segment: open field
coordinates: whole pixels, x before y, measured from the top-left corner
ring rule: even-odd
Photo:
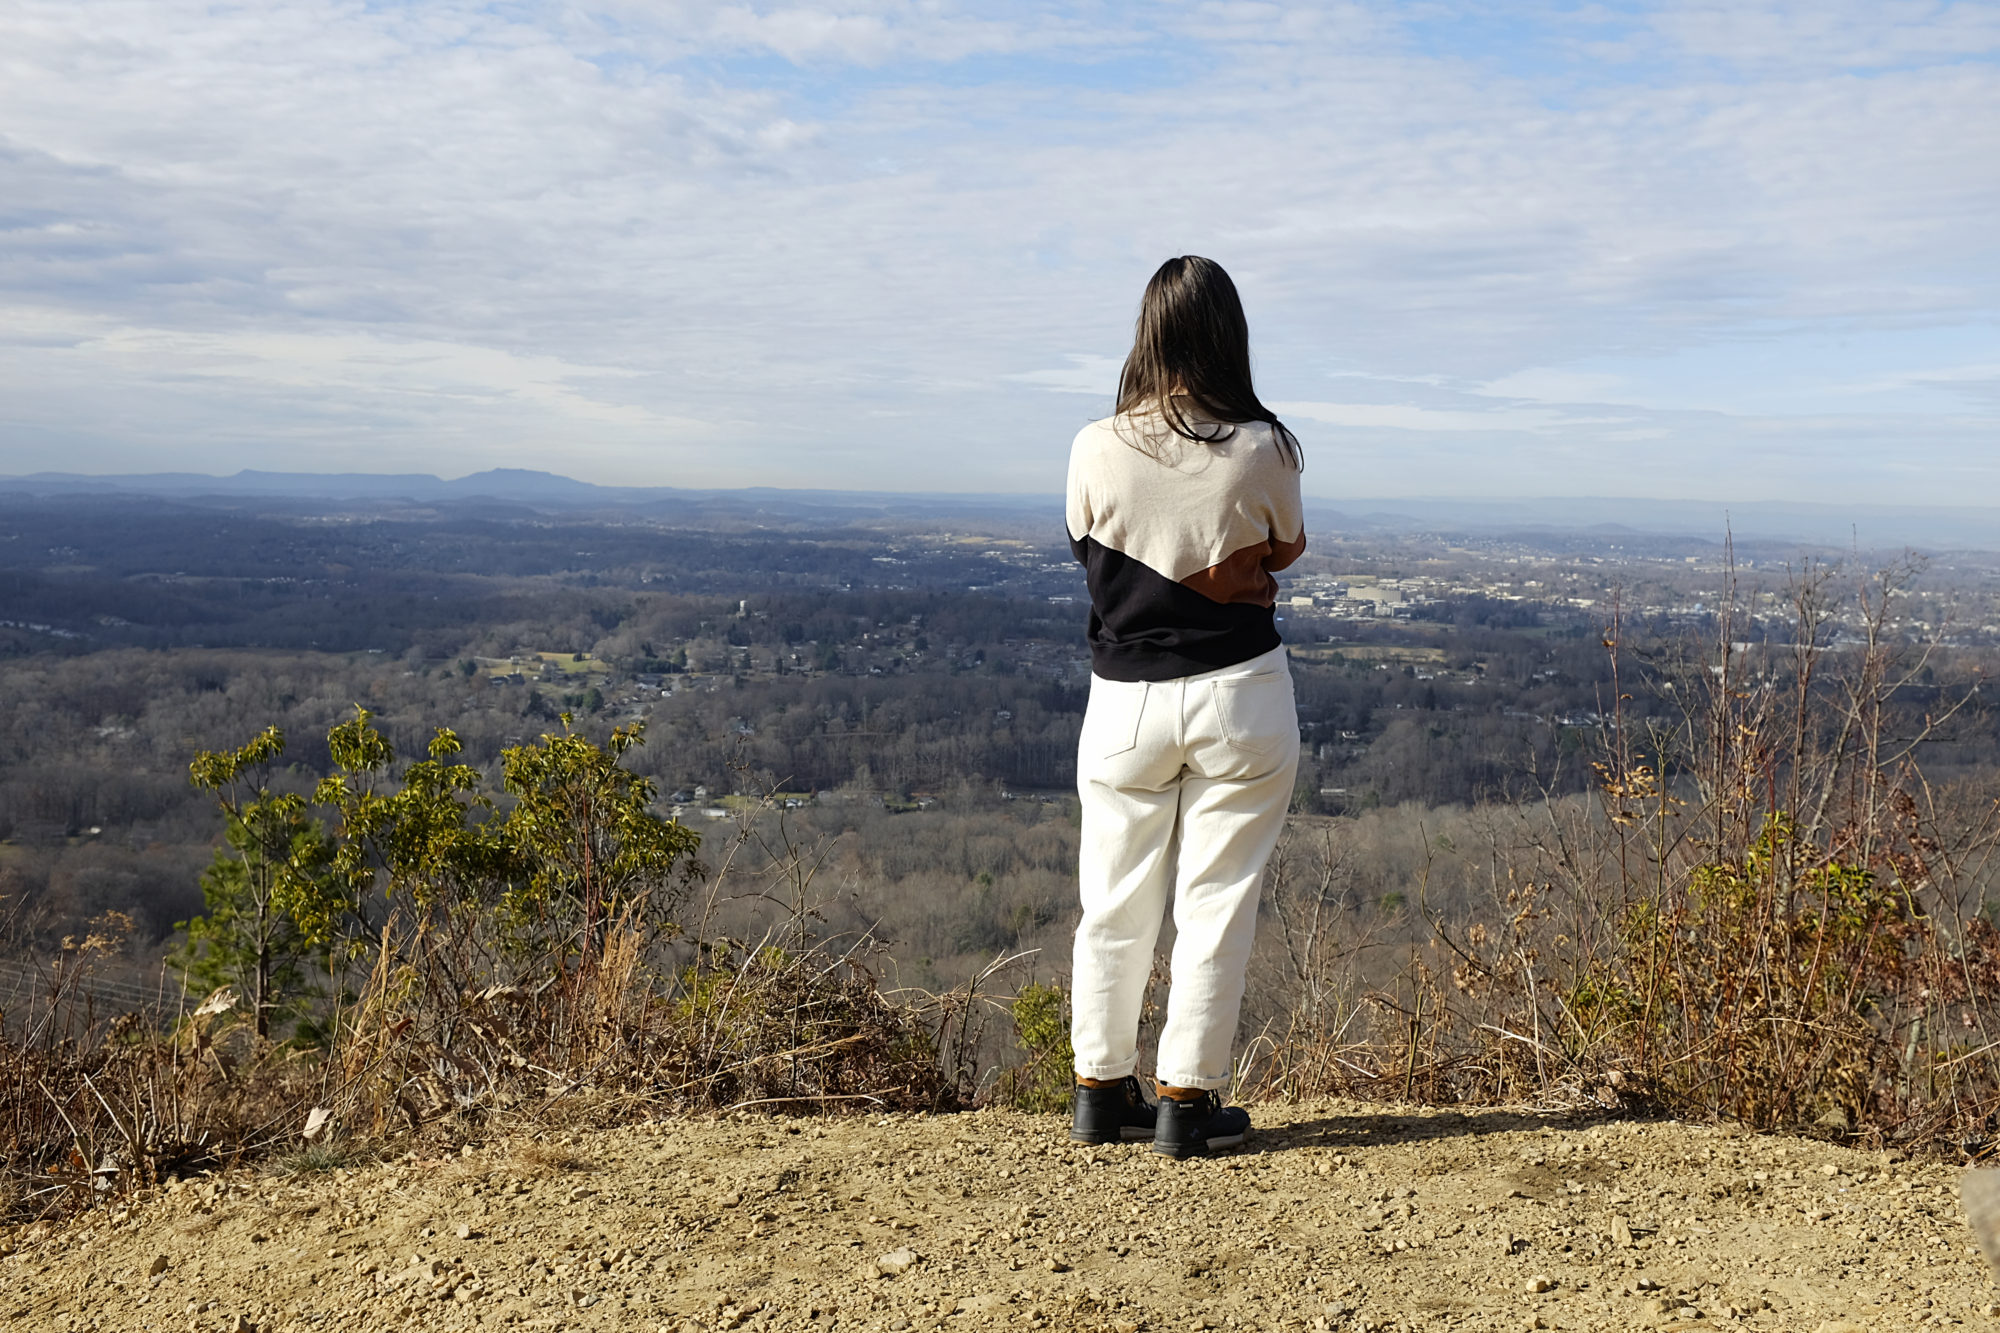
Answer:
[[[1315,663],[1352,663],[1441,664],[1447,657],[1443,649],[1429,646],[1379,645],[1361,645],[1330,647],[1324,645],[1312,647],[1292,647],[1287,650],[1293,660]]]
[[[552,668],[566,675],[610,675],[611,669],[609,664],[587,654],[557,651],[527,651],[504,658],[479,657],[472,659],[480,671],[489,676],[505,676],[511,674]]]
[[[824,1329],[1489,1329],[1874,1330],[1993,1324],[1995,1287],[1958,1212],[1954,1169],[1813,1142],[1674,1123],[1545,1119],[1506,1111],[1441,1112],[1329,1103],[1258,1109],[1262,1127],[1244,1153],[1177,1165],[1138,1147],[1070,1146],[1057,1119],[994,1111],[935,1117],[682,1119],[622,1129],[497,1137],[455,1152],[289,1178],[243,1172],[185,1182],[112,1216],[0,1238],[0,1321],[17,1328],[186,1329]]]

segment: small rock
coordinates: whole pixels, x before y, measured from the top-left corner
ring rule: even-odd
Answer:
[[[459,1223],[455,1229],[455,1234],[461,1240],[470,1240],[477,1234],[468,1223]]]
[[[718,1201],[722,1207],[729,1208],[737,1207],[742,1201],[741,1194],[733,1192],[722,1195]]]
[[[1537,1275],[1527,1280],[1526,1289],[1530,1294],[1539,1294],[1553,1290],[1556,1284],[1553,1279],[1546,1275]]]
[[[1621,1216],[1613,1216],[1610,1225],[1610,1237],[1613,1245],[1622,1248],[1631,1248],[1635,1243],[1628,1219]]]
[[[229,1327],[230,1333],[257,1333],[257,1325],[242,1314],[237,1314]]]
[[[148,1278],[158,1277],[170,1268],[170,1259],[164,1255],[157,1255],[148,1266],[146,1274]]]
[[[1677,1308],[1674,1312],[1678,1318],[1686,1320],[1697,1320],[1702,1318],[1702,1313],[1696,1306],[1684,1305]]]
[[[898,1276],[908,1271],[918,1260],[918,1256],[905,1246],[876,1257],[874,1267],[881,1276]]]
[[[1819,1324],[1814,1333],[1867,1333],[1862,1326],[1847,1321],[1829,1321]]]
[[[1820,1167],[1820,1172],[1823,1176],[1831,1178],[1840,1174],[1838,1166],[1831,1164],[1827,1164]],[[1822,1329],[1828,1326],[1822,1325]]]
[[[1044,1266],[1049,1272],[1058,1273],[1069,1271],[1069,1265],[1059,1258],[1051,1257],[1044,1261]]]

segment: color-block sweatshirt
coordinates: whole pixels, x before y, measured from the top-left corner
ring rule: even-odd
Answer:
[[[1192,441],[1171,433],[1158,416],[1130,416],[1094,422],[1079,433],[1072,446],[1067,487],[1067,526],[1073,551],[1085,567],[1092,604],[1088,633],[1095,675],[1117,681],[1161,681],[1226,667],[1268,652],[1282,642],[1273,622],[1277,582],[1272,572],[1290,565],[1306,549],[1299,472],[1279,448],[1270,425],[1258,421],[1218,427],[1215,441]]]

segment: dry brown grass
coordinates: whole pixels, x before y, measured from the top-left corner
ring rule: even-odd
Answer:
[[[510,1161],[525,1170],[550,1174],[580,1173],[596,1169],[597,1162],[560,1146],[535,1142],[517,1142],[510,1145]]]
[[[250,1160],[305,1173],[407,1144],[436,1149],[505,1125],[603,1124],[689,1111],[949,1110],[970,1097],[969,1074],[939,1059],[943,1030],[958,1011],[937,997],[914,1004],[884,994],[873,965],[880,952],[871,939],[822,938],[811,883],[819,849],[771,840],[770,825],[783,814],[769,803],[743,820],[686,935],[647,918],[642,898],[594,932],[591,952],[520,953],[495,926],[480,899],[434,905],[416,928],[392,916],[371,954],[351,968],[352,995],[325,1015],[326,1044],[288,1046],[258,1038],[228,994],[189,1008],[165,1030],[134,1019],[105,1024],[80,1017],[83,972],[115,942],[95,939],[66,960],[19,1038],[0,1038],[0,1199],[17,1222],[93,1207],[168,1178]],[[791,910],[755,940],[734,940],[718,929],[747,847],[757,896],[782,898]],[[586,1171],[591,1164],[557,1146],[521,1148],[522,1164],[541,1171]]]
[[[119,955],[129,923],[111,914],[83,941],[66,940],[27,1003],[0,1023],[0,1217],[19,1219],[47,1216],[116,1198],[174,1175],[223,1166],[292,1138],[282,1126],[291,1106],[309,1093],[308,1070],[282,1053],[224,1029],[221,1009],[193,1005],[170,1030],[162,1030],[155,1015],[136,1011],[107,1017],[94,1006],[93,974]]]

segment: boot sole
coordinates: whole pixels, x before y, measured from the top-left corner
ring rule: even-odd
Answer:
[[[1117,1136],[1105,1134],[1091,1135],[1072,1130],[1069,1137],[1072,1142],[1099,1145],[1106,1145],[1124,1142],[1146,1141],[1154,1139],[1154,1130],[1140,1126],[1123,1126]]]
[[[1155,1154],[1168,1156],[1176,1160],[1185,1160],[1191,1157],[1207,1155],[1217,1150],[1240,1146],[1246,1141],[1248,1131],[1235,1134],[1217,1136],[1184,1144],[1167,1144],[1155,1138],[1152,1149]]]

